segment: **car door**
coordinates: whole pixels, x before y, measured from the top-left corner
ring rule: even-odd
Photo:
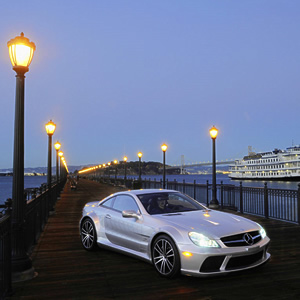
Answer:
[[[127,210],[132,210],[138,213],[139,209],[137,204],[133,197],[126,195],[118,195],[115,199],[111,210],[105,214],[105,227],[106,235],[110,242],[123,247],[137,251],[140,251],[141,235],[141,220],[134,218],[124,218],[122,215],[122,211]]]

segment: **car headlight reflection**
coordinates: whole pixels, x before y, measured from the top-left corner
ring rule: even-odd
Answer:
[[[205,235],[195,232],[189,232],[189,236],[192,242],[196,245],[200,247],[220,247],[215,240],[212,240],[205,236]]]

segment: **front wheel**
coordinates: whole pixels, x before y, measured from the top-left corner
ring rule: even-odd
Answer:
[[[155,239],[152,249],[152,260],[155,268],[160,275],[164,277],[171,278],[175,277],[179,274],[180,270],[180,260],[177,248],[174,242],[169,236],[165,235],[161,235]]]
[[[88,251],[92,251],[96,249],[97,247],[97,236],[96,232],[95,227],[91,219],[87,218],[82,222],[80,230],[81,242],[84,249]]]

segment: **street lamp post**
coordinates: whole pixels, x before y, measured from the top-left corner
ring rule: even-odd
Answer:
[[[30,42],[28,38],[24,37],[24,33],[20,33],[22,34],[10,40],[7,44],[9,51],[10,58],[13,68],[16,73],[15,117],[14,132],[14,145],[13,168],[13,173],[12,196],[13,200],[12,207],[12,264],[13,280],[17,281],[21,278],[24,280],[31,279],[34,275],[34,270],[31,261],[28,256],[25,249],[25,214],[26,206],[24,196],[24,89],[25,73],[29,71],[29,66],[32,60],[36,47],[34,43]]]
[[[62,176],[65,180],[66,174],[64,164],[65,164],[65,160],[64,156],[61,156],[61,168]]]
[[[58,141],[54,144],[54,148],[56,149],[56,180],[58,184],[59,181],[59,151],[61,147],[61,145]]]
[[[123,159],[124,163],[124,184],[126,187],[127,175],[127,161],[128,159],[125,155]]]
[[[166,155],[167,145],[165,144],[164,143],[161,147],[161,148],[163,152],[163,189],[165,189],[166,175],[166,166],[165,155],[166,157],[165,153]]]
[[[115,170],[115,184],[116,186],[117,176],[117,165],[118,161],[116,160],[114,160]]]
[[[59,173],[60,180],[64,180],[63,176],[62,167],[62,158],[64,154],[61,150],[60,152],[59,150],[58,155],[60,159],[60,164],[59,171],[60,175]]]
[[[218,133],[218,129],[214,126],[210,129],[210,133],[212,140],[212,168],[213,166],[212,175],[212,199],[209,204],[209,207],[212,208],[217,208],[219,207],[219,203],[216,196],[216,148],[215,143],[216,145],[216,140]]]
[[[52,202],[52,188],[51,184],[52,170],[52,137],[55,131],[56,127],[56,125],[50,120],[45,126],[46,131],[48,136],[48,157],[47,176],[47,184],[48,188],[47,205],[48,210],[47,211],[47,216],[51,209],[52,212],[53,211]]]
[[[48,137],[48,159],[47,178],[47,183],[49,191],[50,191],[51,187],[52,165],[52,137],[55,131],[56,127],[56,125],[50,120],[45,126]]]
[[[111,167],[111,162],[109,162],[107,163],[108,167],[108,177],[110,181],[110,167],[111,169],[110,165]]]
[[[142,152],[140,152],[138,153],[139,161],[139,181],[141,184],[142,179],[141,181],[141,159],[143,155]]]

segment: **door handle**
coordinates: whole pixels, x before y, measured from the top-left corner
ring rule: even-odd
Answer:
[[[105,218],[110,219],[111,219],[111,217],[108,213],[105,217]]]

